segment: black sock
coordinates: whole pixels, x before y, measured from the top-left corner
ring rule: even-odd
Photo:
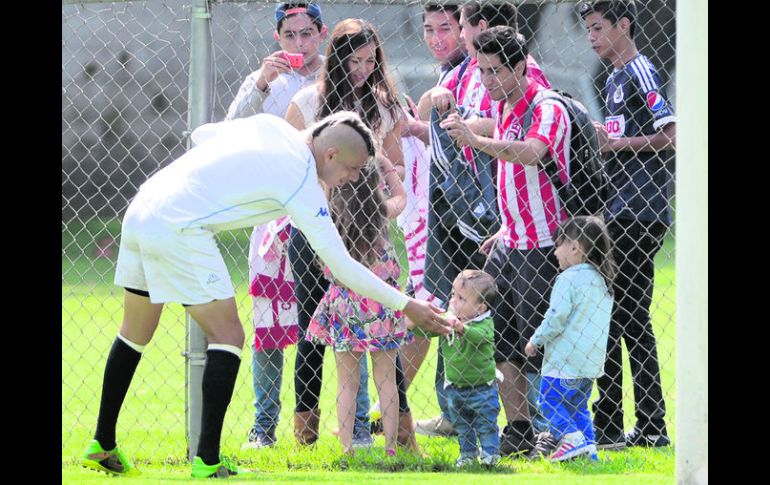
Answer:
[[[206,353],[206,361],[203,373],[202,386],[201,430],[196,454],[209,466],[220,462],[219,450],[222,427],[226,411],[231,399],[240,363],[240,357],[226,350],[210,349]]]
[[[115,448],[115,430],[119,412],[142,354],[133,349],[120,339],[116,337],[109,353],[105,367],[100,407],[94,439],[98,441],[105,451],[109,451]]]

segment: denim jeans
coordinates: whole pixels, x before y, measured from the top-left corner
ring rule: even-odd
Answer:
[[[252,344],[253,357],[252,362],[252,374],[255,397],[255,430],[259,433],[270,434],[274,433],[278,423],[281,405],[280,398],[280,390],[282,381],[283,361],[283,349],[264,349],[257,351]]]
[[[364,354],[360,361],[360,376],[359,387],[356,399],[356,412],[353,433],[353,437],[357,437],[364,433],[368,433],[370,429],[370,415],[369,417],[370,401],[368,391],[368,370],[366,354]]]
[[[532,426],[536,434],[550,430],[547,419],[545,417],[539,404],[539,397],[541,382],[541,377],[539,373],[528,372],[526,375],[528,380],[527,397]]]
[[[255,429],[258,433],[273,434],[277,426],[281,407],[280,394],[283,366],[283,349],[272,349],[256,351],[252,344],[253,357],[252,362],[252,374],[255,397]],[[356,416],[354,427],[354,436],[358,436],[362,432],[369,430],[369,413],[370,403],[368,391],[368,368],[365,356],[361,361],[360,383],[357,397]]]
[[[546,418],[550,424],[550,430],[556,439],[560,440],[565,434],[577,431],[581,431],[589,445],[595,443],[595,438],[592,421],[588,408],[588,400],[591,394],[593,383],[593,378],[564,379],[544,376],[541,380],[540,404]]]
[[[461,458],[479,456],[479,443],[481,447],[481,455],[482,459],[488,458],[494,455],[499,455],[499,429],[497,423],[497,418],[500,412],[497,383],[490,385],[483,385],[466,388],[458,388],[451,384],[447,385],[445,389],[450,420],[454,425],[457,431]]]

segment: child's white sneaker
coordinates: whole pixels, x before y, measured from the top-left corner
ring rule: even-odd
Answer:
[[[563,436],[557,448],[550,457],[551,461],[556,462],[568,460],[578,457],[578,456],[590,454],[590,447],[581,431],[577,431],[572,433],[568,433]]]

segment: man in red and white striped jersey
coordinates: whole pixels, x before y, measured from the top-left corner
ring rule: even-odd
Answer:
[[[457,105],[464,106],[472,114],[485,118],[494,118],[492,107],[493,102],[481,79],[473,41],[479,34],[492,27],[499,26],[510,26],[518,30],[516,6],[508,4],[494,4],[486,2],[468,2],[463,5],[460,11],[460,39],[469,56],[441,82],[435,87],[429,90],[421,97],[418,109],[421,118],[425,119],[429,117],[431,107],[436,107],[441,114]],[[530,82],[535,82],[549,89],[551,85],[540,67],[531,55],[527,55],[527,76]],[[482,124],[473,130],[480,134],[492,134],[492,125],[488,129]],[[520,42],[525,43],[524,37],[518,33]]]
[[[456,113],[450,114],[441,124],[457,142],[482,150],[498,159],[497,183],[499,208],[503,224],[499,233],[482,244],[481,252],[489,254],[484,270],[495,276],[501,293],[494,312],[496,336],[495,361],[505,378],[500,387],[508,424],[501,438],[501,453],[508,454],[530,450],[533,446],[533,432],[526,400],[527,385],[526,372],[539,372],[543,354],[528,359],[523,351],[528,339],[542,320],[547,309],[552,285],[558,270],[552,235],[558,224],[568,216],[541,162],[549,156],[558,163],[558,176],[567,183],[571,133],[569,116],[564,106],[546,99],[534,106],[531,125],[525,134],[519,122],[544,87],[527,77],[527,48],[517,37],[515,29],[501,26],[491,28],[480,34],[474,40],[481,79],[493,100],[496,126],[493,139],[473,134],[468,124]]]

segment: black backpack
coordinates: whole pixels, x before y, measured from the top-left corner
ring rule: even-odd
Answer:
[[[547,89],[538,93],[522,119],[523,134],[529,130],[534,107],[540,102],[547,99],[555,100],[567,110],[571,121],[570,160],[569,168],[570,180],[565,186],[557,176],[557,163],[549,156],[543,160],[543,166],[557,190],[562,204],[570,216],[585,215],[601,215],[604,211],[608,197],[609,179],[604,168],[595,127],[593,121],[584,105],[565,92]]]

